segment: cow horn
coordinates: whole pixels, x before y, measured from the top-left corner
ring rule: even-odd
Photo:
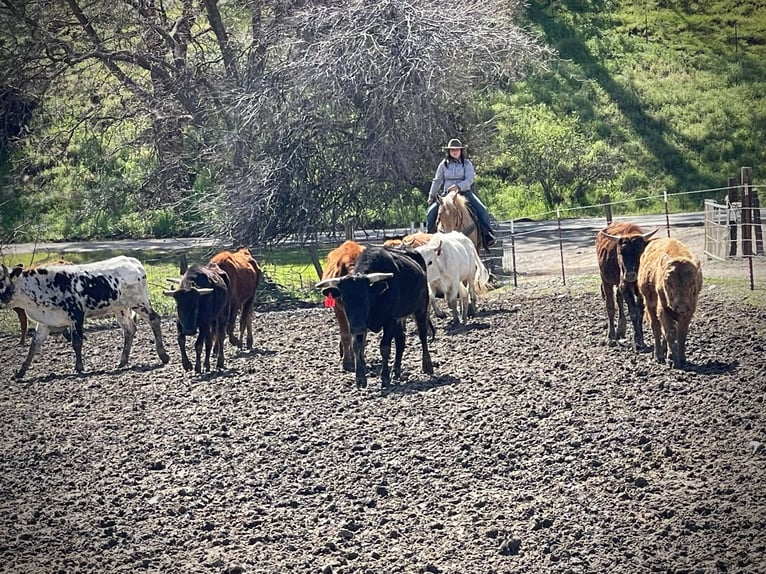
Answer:
[[[167,277],[166,280],[171,283],[173,283],[180,284],[181,280],[180,278],[175,278]]]
[[[315,288],[321,290],[327,288],[336,288],[338,284],[345,276],[342,277],[325,279],[319,282],[315,285]]]
[[[370,284],[373,284],[377,282],[386,280],[394,277],[394,273],[371,273],[366,275],[367,278]]]
[[[174,290],[163,290],[163,295],[168,296],[174,296],[174,294],[181,290],[176,289]]]
[[[622,236],[617,235],[613,235],[605,232],[606,231],[601,230],[600,233],[606,237],[615,241],[620,241],[621,237]]]
[[[648,239],[653,235],[659,230],[659,227],[658,227],[653,230],[653,231],[642,234],[642,236],[644,239]]]

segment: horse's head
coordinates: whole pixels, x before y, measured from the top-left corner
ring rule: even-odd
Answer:
[[[465,197],[456,192],[450,192],[443,196],[437,196],[437,200],[439,204],[437,219],[437,229],[441,232],[447,232],[455,230],[459,231],[463,231],[465,222],[471,222],[470,215],[467,208]]]
[[[439,204],[437,216],[437,231],[444,233],[452,231],[458,231],[463,233],[470,238],[478,250],[480,247],[480,236],[478,232],[477,224],[474,221],[468,206],[466,197],[457,192],[451,192],[442,197],[437,196],[437,200]]]

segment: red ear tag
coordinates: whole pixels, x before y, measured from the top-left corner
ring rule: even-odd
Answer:
[[[327,308],[333,308],[335,305],[335,300],[332,296],[332,295],[328,294],[325,299],[324,302],[324,306]]]

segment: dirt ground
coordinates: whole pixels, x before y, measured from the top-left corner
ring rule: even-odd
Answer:
[[[49,339],[22,382],[10,378],[26,353],[10,335],[0,339],[0,572],[69,573],[137,572],[206,573],[288,573],[766,572],[766,310],[735,297],[713,281],[705,286],[689,335],[686,370],[671,370],[625,344],[607,347],[604,305],[592,288],[559,287],[547,278],[535,287],[527,276],[523,288],[491,292],[467,326],[455,328],[437,320],[432,352],[436,375],[421,374],[418,339],[410,332],[404,360],[405,379],[385,392],[379,387],[377,337],[371,334],[367,355],[371,375],[365,391],[352,387],[353,375],[341,372],[336,355],[337,330],[331,310],[317,307],[256,313],[256,349],[238,353],[228,346],[224,372],[195,376],[183,372],[171,320],[162,322],[171,362],[163,367],[155,355],[149,326],[141,324],[128,369],[116,370],[122,338],[116,327],[88,329],[84,349],[85,375],[73,374],[74,354],[62,336]]]

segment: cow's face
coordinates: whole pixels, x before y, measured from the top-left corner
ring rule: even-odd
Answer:
[[[202,295],[195,288],[190,290],[176,290],[173,294],[176,303],[177,315],[177,320],[183,334],[189,336],[195,335],[197,332],[201,297],[210,296],[210,295]]]
[[[19,265],[9,270],[4,264],[0,264],[0,307],[4,306],[10,302],[15,292],[15,280],[21,273],[23,266]]]
[[[428,282],[431,283],[439,279],[441,275],[440,267],[436,249],[430,247],[426,247],[417,250],[421,255],[425,263],[426,273]]]
[[[631,236],[621,237],[617,242],[617,247],[618,261],[621,271],[622,279],[627,282],[634,283],[637,281],[640,258],[648,241],[641,235]]]
[[[697,295],[696,288],[697,283],[696,278],[697,269],[689,262],[685,261],[674,261],[670,260],[665,262],[666,267],[663,278],[663,291],[666,299],[665,303],[670,310],[678,314],[685,314],[692,310]]]
[[[349,327],[352,334],[361,334],[366,332],[370,308],[371,291],[373,288],[366,276],[347,276],[340,281],[337,286],[337,296],[343,303],[349,324]]]

